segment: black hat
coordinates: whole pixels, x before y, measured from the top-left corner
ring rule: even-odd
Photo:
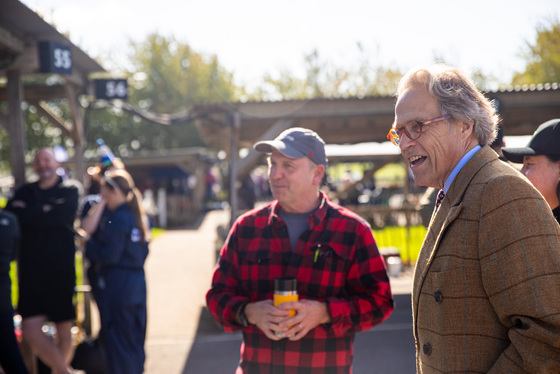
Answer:
[[[279,151],[286,156],[292,158],[298,158],[307,157],[318,165],[327,165],[327,160],[325,152],[325,144],[318,134],[311,130],[299,127],[295,127],[284,131],[276,139],[269,141],[262,141],[258,142],[254,145],[254,149],[259,152],[271,153],[273,148]]]
[[[534,133],[526,147],[520,148],[502,148],[502,152],[507,159],[515,163],[523,163],[524,156],[543,155],[560,156],[560,119],[552,119],[540,125]]]

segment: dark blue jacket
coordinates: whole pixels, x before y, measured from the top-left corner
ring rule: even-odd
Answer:
[[[146,258],[148,254],[148,244],[141,241],[140,232],[137,226],[131,211],[126,204],[123,204],[113,212],[104,212],[103,217],[96,232],[87,243],[86,250],[86,257],[99,266],[101,272],[114,267],[132,269],[142,269]]]
[[[112,212],[106,208],[96,232],[87,243],[86,250],[86,255],[96,267],[96,277],[97,285],[93,288],[100,314],[102,329],[107,373],[116,374],[142,374],[145,358],[144,346],[147,322],[146,293],[146,285],[143,266],[148,253],[148,244],[142,242],[139,230],[132,214],[127,205],[124,204]]]

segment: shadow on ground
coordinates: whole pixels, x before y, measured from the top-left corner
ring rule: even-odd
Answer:
[[[387,321],[373,329],[356,335],[354,350],[354,374],[400,374],[415,373],[415,352],[412,328],[411,299],[409,294],[395,295],[395,310]],[[241,340],[241,333],[226,333],[215,323],[207,309],[203,307],[200,316],[197,333],[183,370],[182,374],[234,374],[239,359]]]

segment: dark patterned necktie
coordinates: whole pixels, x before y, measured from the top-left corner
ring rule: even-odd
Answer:
[[[445,196],[445,193],[443,189],[441,190],[440,190],[437,196],[435,208],[437,212],[437,210],[441,204],[441,203]]]

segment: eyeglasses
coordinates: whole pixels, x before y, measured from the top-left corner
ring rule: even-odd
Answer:
[[[393,126],[390,130],[386,138],[391,141],[394,145],[399,146],[400,141],[404,132],[409,139],[414,140],[418,139],[422,134],[422,130],[424,126],[451,118],[451,115],[444,115],[424,121],[420,121],[414,120],[407,123],[401,127],[397,127]]]

